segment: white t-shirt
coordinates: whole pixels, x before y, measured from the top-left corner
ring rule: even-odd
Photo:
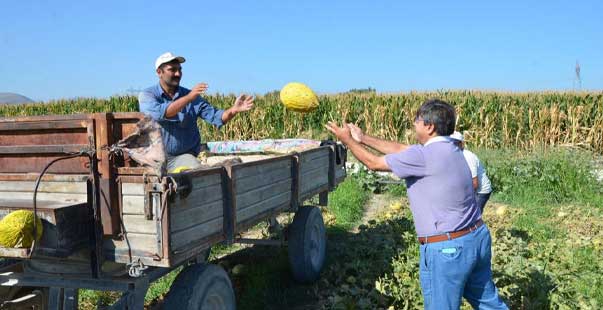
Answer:
[[[478,182],[478,186],[475,193],[482,194],[486,194],[491,192],[492,190],[490,181],[486,174],[485,168],[483,166],[480,162],[477,156],[472,152],[468,150],[464,149],[463,154],[467,162],[471,172],[471,177],[473,178],[477,177]]]

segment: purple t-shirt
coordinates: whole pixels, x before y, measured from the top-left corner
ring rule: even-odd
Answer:
[[[481,218],[481,212],[476,204],[472,183],[471,173],[461,150],[445,137],[436,137],[431,139],[424,145],[412,145],[404,151],[398,153],[386,155],[385,160],[394,174],[406,180],[407,190],[416,230],[418,236],[430,236],[464,229]]]

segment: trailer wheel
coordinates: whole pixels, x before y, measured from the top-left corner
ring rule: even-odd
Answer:
[[[220,267],[216,265],[206,264],[196,264],[184,268],[176,278],[169,291],[166,297],[164,305],[164,309],[170,309],[187,310],[191,309],[232,310],[236,309],[236,304],[235,297],[231,282],[226,272]]]
[[[288,253],[290,266],[294,279],[299,282],[306,283],[310,283],[317,280],[322,269],[325,260],[326,244],[326,236],[324,224],[320,209],[314,206],[305,206],[299,208],[295,215],[288,232]]]

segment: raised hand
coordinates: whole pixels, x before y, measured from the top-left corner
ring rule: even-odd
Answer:
[[[192,98],[190,99],[195,99],[203,93],[208,89],[208,84],[206,83],[200,83],[198,84],[197,84],[193,87],[188,95]]]
[[[244,112],[249,110],[253,108],[254,104],[253,105],[254,97],[255,96],[251,96],[244,94],[240,94],[236,99],[233,106],[237,113],[240,112]]]
[[[347,126],[350,129],[352,138],[357,142],[362,144],[362,140],[364,135],[362,129],[355,125],[356,124],[348,123]]]
[[[334,122],[328,122],[325,126],[327,130],[328,130],[336,136],[339,140],[345,144],[349,143],[352,139],[353,140],[350,129],[349,127],[344,125],[340,127]]]

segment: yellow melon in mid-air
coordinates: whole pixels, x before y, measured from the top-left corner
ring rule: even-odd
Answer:
[[[10,213],[0,220],[0,246],[11,248],[26,248],[30,247],[33,241],[33,228],[34,216],[32,211],[26,210],[18,210]],[[38,216],[36,223],[36,240],[39,240],[42,235],[42,223],[40,218]]]
[[[312,111],[317,108],[319,103],[316,95],[309,87],[302,83],[296,82],[291,82],[286,85],[281,89],[280,94],[280,99],[287,109],[298,112],[308,112]]]

